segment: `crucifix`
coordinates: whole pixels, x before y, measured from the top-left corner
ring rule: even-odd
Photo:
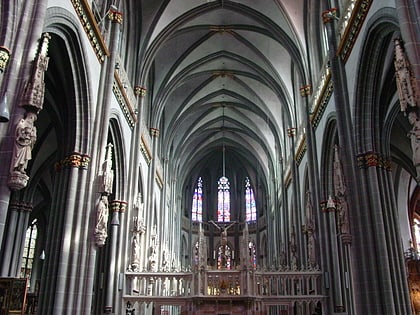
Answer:
[[[226,226],[224,225],[219,225],[212,220],[208,221],[211,223],[217,228],[221,231],[221,244],[222,246],[226,246],[227,244],[227,230],[238,222],[235,221]]]

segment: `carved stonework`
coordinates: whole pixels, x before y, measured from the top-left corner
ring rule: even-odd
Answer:
[[[416,179],[420,184],[420,120],[416,112],[414,111],[413,111],[408,114],[408,120],[411,125],[412,125],[412,129],[409,131],[407,136],[411,139],[412,155],[412,162],[416,169],[417,177],[416,175]]]
[[[136,96],[140,96],[142,97],[146,96],[147,89],[144,87],[140,86],[136,86],[135,85],[134,90]]]
[[[312,85],[308,84],[309,85],[302,86],[300,89],[301,96],[304,97],[310,96],[312,93]]]
[[[114,10],[109,10],[108,14],[108,18],[114,23],[122,24],[123,20],[123,16],[122,12]]]
[[[29,176],[26,175],[16,171],[14,171],[10,173],[8,181],[8,185],[11,190],[15,191],[20,190],[26,187],[29,179]]]
[[[133,219],[133,226],[131,248],[131,269],[134,271],[139,271],[140,269],[140,242],[142,234],[146,231],[146,227],[142,219],[143,218],[135,217]]]
[[[34,108],[38,113],[43,107],[45,89],[44,74],[48,67],[48,63],[49,59],[47,55],[49,41],[51,37],[48,33],[44,33],[42,39],[35,61],[31,77],[26,85],[24,90],[23,95],[20,106]]]
[[[114,171],[112,169],[112,148],[113,146],[110,142],[107,146],[106,153],[106,158],[102,165],[102,169],[100,175],[99,173],[100,181],[100,185],[99,192],[110,195],[112,192],[114,175]]]
[[[151,136],[155,137],[159,137],[159,133],[160,133],[159,129],[155,128],[150,128],[150,132]]]
[[[90,161],[90,156],[86,155],[87,154],[82,154],[75,152],[62,160],[57,162],[55,165],[55,170],[58,172],[65,168],[74,168],[87,169],[89,165]]]
[[[395,57],[394,61],[395,69],[396,80],[400,103],[401,111],[406,111],[408,107],[416,107],[417,93],[416,85],[416,81],[414,76],[411,70],[411,67],[407,57],[404,51],[403,45],[401,40],[397,38],[394,40],[395,48]]]
[[[297,262],[297,248],[295,231],[294,226],[292,226],[292,230],[290,234],[290,245],[289,243],[291,256],[290,261],[290,266],[291,270],[295,271],[298,269]]]
[[[334,160],[333,164],[334,166],[333,170],[334,186],[334,191],[336,199],[336,209],[338,213],[338,226],[340,234],[350,234],[348,213],[349,209],[348,208],[348,204],[346,198],[347,194],[346,191],[347,189],[345,183],[343,172],[337,145],[335,145],[334,150]]]
[[[32,159],[32,150],[35,144],[37,136],[37,130],[34,124],[37,119],[37,114],[33,112],[27,112],[24,118],[20,119],[15,130],[15,139],[11,164],[9,180],[9,187],[13,190],[19,190],[25,187],[29,178],[26,174],[26,170],[28,166],[28,162]]]
[[[9,62],[10,56],[10,51],[7,47],[3,46],[0,46],[0,72],[4,72]]]
[[[104,245],[107,237],[108,236],[107,231],[107,227],[109,215],[108,201],[108,197],[105,195],[101,196],[101,197],[97,206],[97,212],[95,229],[94,233],[95,237],[96,245],[100,247]]]
[[[150,240],[151,238],[151,243],[150,250],[151,252],[149,256],[149,265],[148,267],[149,271],[156,272],[158,271],[158,254],[157,252],[159,244],[159,238],[157,233],[157,229],[156,225],[154,225],[151,231]]]
[[[388,171],[391,171],[391,163],[390,159],[382,155],[375,152],[370,151],[370,152],[363,153],[358,155],[357,158],[358,167],[360,168],[364,168],[375,167],[384,169]]]
[[[309,190],[307,193],[306,216],[306,220],[305,224],[303,228],[303,232],[306,233],[307,237],[307,243],[308,263],[309,267],[313,267],[312,268],[316,266],[316,262],[315,239],[314,235],[315,229],[315,222],[313,218],[313,206]]]

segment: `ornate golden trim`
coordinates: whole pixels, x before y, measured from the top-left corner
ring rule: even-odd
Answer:
[[[135,124],[137,121],[137,116],[134,110],[134,108],[130,101],[122,82],[121,81],[117,71],[115,71],[114,74],[114,78],[115,80],[112,88],[113,92],[122,111],[130,128],[133,129]]]
[[[345,62],[348,58],[356,41],[361,28],[366,17],[373,0],[362,0],[356,2],[354,9],[353,9],[347,25],[344,31],[338,46],[337,51],[337,55],[340,55]]]
[[[62,169],[67,168],[74,168],[87,169],[89,165],[90,161],[90,156],[76,152],[74,152],[60,161],[56,162],[55,167],[56,172],[60,172]]]
[[[0,72],[4,72],[7,66],[10,59],[11,52],[10,51],[7,47],[3,46],[0,46]]]
[[[109,51],[106,45],[104,40],[89,4],[86,0],[70,0],[73,5],[81,23],[93,48],[96,55],[100,63],[104,63],[105,57],[110,55]]]
[[[140,150],[144,157],[148,165],[150,164],[151,160],[152,157],[151,152],[145,140],[143,135],[141,135],[140,148]]]
[[[384,169],[388,171],[392,170],[391,164],[391,160],[387,157],[381,154],[371,151],[357,155],[357,159],[358,167],[361,168],[365,168],[374,167]]]

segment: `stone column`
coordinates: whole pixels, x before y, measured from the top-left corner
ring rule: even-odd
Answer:
[[[1,268],[1,277],[20,277],[20,264],[22,256],[28,223],[30,213],[32,209],[32,205],[28,203],[19,201],[12,201],[9,206],[10,212],[7,231],[8,231],[4,239],[4,243],[3,258]]]
[[[124,211],[126,203],[125,201],[114,200],[111,204],[112,218],[111,223],[110,240],[111,242],[109,250],[110,260],[108,279],[106,285],[106,295],[105,302],[104,313],[107,314],[113,313],[114,309],[113,300],[116,293],[115,288],[116,278],[119,274],[116,270],[116,260],[119,231],[119,227],[120,223],[119,218],[120,211]]]

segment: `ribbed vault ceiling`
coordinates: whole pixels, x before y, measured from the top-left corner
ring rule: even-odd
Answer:
[[[142,34],[141,39],[142,79],[147,87],[151,102],[150,119],[151,125],[159,128],[162,135],[164,158],[170,159],[180,174],[187,176],[195,170],[203,168],[221,152],[220,148],[224,145],[234,161],[242,161],[242,167],[260,168],[266,176],[284,153],[284,140],[286,129],[295,125],[295,84],[302,84],[305,71],[304,18],[306,9],[303,0],[240,0],[236,1],[184,0],[158,1],[143,0],[142,5]]]

